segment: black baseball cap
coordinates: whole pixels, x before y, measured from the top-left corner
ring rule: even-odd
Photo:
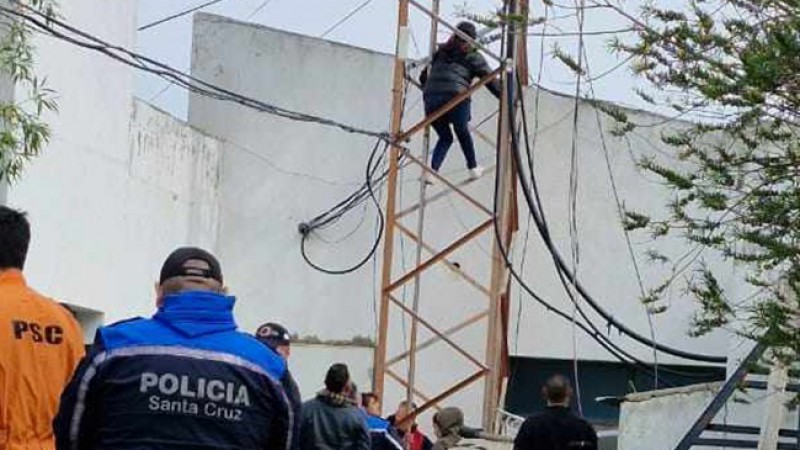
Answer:
[[[213,255],[205,250],[195,247],[182,247],[172,252],[165,261],[161,269],[159,283],[163,284],[166,280],[174,277],[187,276],[201,277],[215,280],[223,284],[223,279],[220,262]],[[194,267],[186,267],[186,263],[191,260],[198,260],[208,263],[209,269],[202,269]]]
[[[287,329],[281,325],[276,323],[266,323],[260,326],[259,326],[255,334],[256,339],[257,339],[271,348],[283,345],[290,345],[291,341],[291,337]]]
[[[456,28],[467,35],[474,40],[477,36],[477,29],[475,25],[470,22],[464,21],[457,24]]]

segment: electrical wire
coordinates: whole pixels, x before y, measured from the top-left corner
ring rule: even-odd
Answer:
[[[318,271],[331,275],[342,275],[354,272],[362,267],[370,261],[377,251],[383,236],[383,230],[385,219],[382,207],[375,194],[373,185],[375,173],[377,172],[381,161],[385,155],[388,148],[388,144],[384,143],[384,148],[376,164],[375,159],[381,146],[381,141],[378,141],[373,148],[367,163],[365,174],[366,179],[364,186],[377,211],[378,223],[379,232],[374,240],[369,252],[355,264],[349,267],[341,269],[331,269],[323,267],[313,262],[307,255],[306,242],[312,230],[313,229],[301,228],[302,235],[300,248],[302,257],[308,265]]]
[[[154,74],[188,90],[193,93],[215,99],[235,103],[262,112],[294,121],[311,123],[336,128],[351,133],[375,138],[391,144],[389,133],[369,130],[357,127],[331,119],[291,110],[251,98],[205,81],[160,62],[117,45],[113,45],[66,23],[20,3],[22,9],[32,12],[38,18],[14,9],[0,6],[0,15],[11,18],[21,19],[33,29],[77,46],[100,53],[136,69]]]
[[[137,28],[137,31],[143,31],[173,20],[184,16],[213,5],[221,2],[225,0],[210,0],[210,1],[189,9],[180,12],[156,21],[147,24]]]
[[[321,121],[325,125],[338,127],[350,132],[381,138],[388,141],[389,137],[386,133],[380,133],[357,129],[329,120],[290,111],[248,98],[203,82],[163,64],[120,47],[114,46],[66,24],[60,20],[46,17],[47,22],[91,41],[87,42],[68,36],[43,22],[45,17],[41,20],[5,7],[0,7],[0,11],[5,15],[23,19],[36,29],[57,38],[94,51],[102,53],[112,58],[141,70],[149,71],[181,85],[193,92],[222,100],[233,101],[255,109],[294,120],[313,122]],[[646,340],[614,319],[599,307],[582,287],[580,283],[576,283],[577,290],[605,318],[622,332],[641,342]],[[698,355],[670,348],[656,343],[656,348],[660,351],[684,358],[714,363],[724,363],[725,358]],[[547,249],[556,254],[557,263],[563,271],[567,271],[563,261],[551,242]],[[368,182],[368,191],[372,192],[372,184]],[[294,113],[300,117],[293,117]]]
[[[342,209],[336,214],[315,218],[315,227],[324,226],[334,222],[355,206],[370,198],[378,211],[378,218],[382,230],[384,219],[382,209],[376,198],[373,187],[373,178],[380,162],[385,156],[385,150],[392,142],[387,132],[376,132],[355,127],[326,118],[293,111],[250,98],[204,81],[152,59],[119,46],[113,45],[59,20],[45,15],[29,7],[22,7],[42,18],[40,19],[6,7],[0,7],[0,15],[22,19],[33,29],[77,46],[98,52],[134,68],[155,74],[192,92],[212,98],[232,102],[273,115],[296,121],[314,123],[338,128],[348,132],[378,138],[367,165],[365,184],[344,201],[336,206]],[[320,271],[338,275],[352,272],[366,264],[378,248],[382,235],[378,236],[366,257],[350,268],[332,270],[324,268],[312,262],[306,252],[306,243],[308,235],[314,228],[307,228],[301,225],[302,238],[301,243],[301,251],[304,258],[309,265]],[[375,165],[375,158],[382,142],[385,148]],[[57,29],[62,29],[76,36],[68,35]],[[383,172],[381,179],[385,178],[387,172]]]
[[[610,354],[622,362],[628,364],[632,364],[636,370],[653,377],[653,372],[649,365],[638,359],[615,344],[598,330],[587,317],[583,316],[587,322],[588,326],[580,322],[574,322],[578,328],[585,333]],[[548,311],[567,321],[572,322],[572,318],[566,313],[553,306],[536,293],[523,279],[512,263],[507,251],[501,241],[497,221],[498,183],[496,183],[494,212],[493,216],[495,233],[499,248],[508,269],[517,284],[534,300],[541,305]],[[524,179],[524,174],[521,170],[522,164],[517,136],[513,132],[511,141],[513,150],[514,163],[517,168],[518,175],[524,187],[528,186]],[[666,373],[686,378],[708,379],[701,375],[670,369],[661,369]],[[531,154],[529,144],[530,140],[528,136],[527,118],[523,115],[523,130],[525,134],[526,150]],[[536,219],[537,211],[529,206],[531,215]],[[521,82],[517,79],[520,92],[522,91]],[[670,386],[672,384],[664,380],[664,385]],[[523,192],[531,192],[523,187]],[[540,221],[534,220],[538,227]],[[526,110],[523,102],[522,109]],[[501,157],[497,153],[496,158]],[[549,235],[545,236],[549,239]]]
[[[275,0],[264,0],[261,4],[252,11],[246,18],[246,20],[250,20],[251,19],[259,13],[267,6]]]
[[[384,221],[382,209],[376,201],[372,188],[377,185],[383,186],[389,174],[389,169],[382,169],[380,175],[376,180],[374,177],[380,166],[387,158],[388,142],[384,147],[373,168],[373,161],[382,141],[378,140],[372,150],[367,165],[367,178],[364,183],[347,197],[327,210],[308,221],[300,224],[299,230],[302,235],[300,250],[303,258],[311,267],[321,272],[331,275],[344,275],[355,271],[367,263],[376,253],[382,237]],[[308,255],[306,248],[306,241],[309,235],[313,232],[333,225],[360,205],[364,204],[368,200],[372,200],[378,211],[378,221],[381,231],[376,237],[368,254],[361,260],[353,266],[343,269],[330,269],[313,262]],[[401,106],[402,112],[400,119],[402,121],[407,109],[406,98],[411,85],[407,80],[403,86],[404,91],[403,102]],[[398,163],[402,168],[404,159],[401,155]],[[340,241],[350,237],[346,236]]]
[[[524,198],[541,237],[556,266],[557,271],[562,274],[566,281],[573,284],[577,291],[591,308],[605,320],[609,327],[614,327],[623,334],[644,345],[655,348],[660,352],[684,359],[715,364],[726,364],[727,358],[694,353],[671,347],[651,340],[641,335],[628,327],[602,308],[595,298],[591,296],[582,284],[576,280],[573,274],[569,271],[569,267],[555,245],[550,235],[548,226],[544,218],[541,214],[541,200],[535,176],[531,176],[530,183],[521,182]],[[525,181],[525,174],[522,168],[522,159],[518,149],[514,152],[516,169],[520,179]],[[528,120],[523,116],[523,124]]]
[[[345,23],[363,9],[370,4],[373,0],[366,0],[342,18],[335,23],[331,26],[318,37],[320,38],[324,38],[334,31],[340,26]]]
[[[580,97],[583,66],[584,47],[585,43],[583,34],[584,30],[585,8],[584,0],[576,1],[579,6],[576,16],[578,27],[578,56],[576,76],[574,107],[570,156],[569,183],[569,231],[571,254],[571,271],[577,279],[580,260],[580,249],[577,216],[579,168],[578,157],[578,141],[579,131],[578,127],[580,112]],[[573,366],[575,390],[580,415],[583,416],[583,411],[581,399],[581,387],[579,375],[578,350],[578,342],[576,326],[576,318],[579,307],[579,300],[572,291],[573,286],[565,285],[573,304],[572,315],[573,327],[572,331],[573,347]]]
[[[175,86],[171,81],[167,81],[161,89],[148,100],[149,103],[152,103]],[[261,4],[254,9],[248,16],[246,16],[245,20],[250,20],[268,5],[275,0],[264,0]],[[183,72],[187,72],[191,69],[187,68]]]
[[[542,203],[539,195],[538,186],[535,182],[533,167],[530,162],[534,159],[530,148],[530,140],[528,136],[527,117],[523,115],[523,130],[525,133],[525,143],[528,156],[529,168],[532,178],[528,189],[532,189],[535,195],[538,211],[534,211],[532,215],[549,251],[553,257],[555,262],[559,278],[568,295],[572,295],[568,285],[567,276],[571,275],[567,269],[566,264],[561,257],[550,238],[543,210],[541,206]],[[601,309],[592,298],[588,296],[582,286],[578,285],[578,292],[588,300],[590,305],[608,321],[609,327],[612,325],[620,325],[610,315]],[[606,340],[606,345],[615,345],[612,341],[600,333],[581,309],[579,309],[580,314],[597,334],[600,337]],[[521,183],[526,183],[524,174],[521,169],[522,166],[518,159],[517,166],[518,172]],[[686,377],[693,377],[693,374],[664,369],[666,371],[675,375]],[[520,96],[523,111],[525,111],[524,101],[524,97]],[[521,80],[518,80],[518,89],[522,91]],[[656,340],[652,339],[649,345],[652,347]],[[626,329],[619,329],[623,332],[631,331]],[[535,116],[537,121],[539,116]],[[655,348],[660,348],[657,344]],[[622,351],[618,346],[618,351]]]
[[[621,225],[624,218],[624,211],[615,176],[611,165],[610,154],[608,147],[604,128],[601,119],[599,109],[595,106],[595,119],[600,135],[600,141],[616,207]],[[640,268],[635,253],[630,233],[625,227],[622,227],[629,256],[631,260],[637,282],[642,298],[646,297],[646,292]],[[597,77],[592,77],[588,59],[588,55],[584,46],[584,53],[588,90],[593,100],[596,98],[594,88],[594,81],[604,76],[610,72],[607,72]],[[658,389],[659,385],[659,364],[658,353],[655,347],[651,347],[653,357],[654,379],[654,389]],[[653,315],[649,307],[645,304],[645,311],[652,342],[657,342]],[[631,58],[625,58],[617,67],[628,62]],[[594,106],[596,102],[590,102]]]
[[[495,176],[495,183],[493,209],[493,228],[497,245],[507,267],[512,277],[522,289],[526,291],[531,298],[541,305],[548,311],[567,321],[571,321],[570,315],[553,306],[536,293],[522,278],[514,266],[500,234],[500,226],[498,220],[498,216],[497,207],[499,203],[499,182],[500,172],[498,169]],[[616,358],[623,362],[628,363],[624,355],[608,344],[601,339],[602,334],[595,330],[590,329],[580,322],[575,322],[578,328],[592,338],[603,348]],[[514,134],[512,132],[512,147],[515,148],[514,153],[517,167],[520,167],[521,163],[518,152],[518,145]],[[637,369],[646,373],[649,371],[648,366],[634,359],[634,365]],[[500,152],[496,153],[496,164],[500,165]],[[513,112],[510,111],[509,114],[513,116]]]
[[[509,255],[500,236],[497,213],[499,181],[499,168],[496,172],[493,221],[495,234],[498,245],[506,264],[514,279],[536,300],[550,310],[555,312],[572,323],[574,328],[580,329],[588,334],[602,347],[622,362],[631,363],[625,359],[629,358],[637,369],[646,373],[652,374],[647,365],[626,352],[614,344],[607,337],[603,336],[591,322],[586,315],[582,313],[582,317],[589,323],[591,329],[576,321],[574,315],[570,317],[550,305],[532,291],[514,268]],[[524,94],[521,81],[517,73],[512,79],[517,83],[509,83],[507,95],[509,105],[513,105],[512,86],[516,84],[522,110],[526,111],[524,103]],[[523,175],[517,133],[513,131],[511,140],[515,158],[514,164],[518,170],[519,178],[526,186]],[[527,117],[523,114],[522,130],[525,134],[525,140],[528,157],[529,168],[533,174],[533,162],[527,123]],[[509,117],[508,124],[515,124],[515,108],[508,108]],[[497,160],[496,167],[500,167],[500,156],[499,151],[496,155]],[[576,373],[575,382],[577,391],[579,381]],[[563,277],[560,277],[564,286],[568,287]],[[578,400],[579,408],[582,409],[580,400]]]
[[[524,273],[527,256],[532,221],[532,217],[529,213],[526,222],[525,235],[519,271]],[[539,113],[541,90],[537,88],[534,99],[534,131],[532,147],[536,147],[539,131]],[[523,290],[520,290],[518,296],[518,302],[517,321],[515,329],[515,353],[518,353],[518,346],[522,313]],[[544,63],[545,51],[545,42],[543,38],[540,43],[539,64],[539,68],[536,81],[537,86],[541,83],[543,72],[542,68]],[[545,5],[542,34],[546,34],[549,22],[550,7]],[[528,156],[527,161],[530,173],[533,172],[534,163],[531,152],[528,152]],[[521,106],[523,116],[527,116],[527,112],[524,106],[524,93],[520,88]],[[513,370],[510,377],[511,381],[516,374]],[[528,134],[526,129],[525,135],[526,143],[528,139]],[[527,122],[523,122],[523,127],[527,128]]]

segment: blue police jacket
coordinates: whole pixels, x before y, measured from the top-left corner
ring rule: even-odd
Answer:
[[[371,450],[403,450],[404,446],[401,444],[402,440],[397,435],[387,420],[380,417],[370,415],[362,410],[366,420],[371,440]]]
[[[231,312],[236,299],[210,292],[194,291],[167,296],[152,319],[137,318],[99,329],[91,352],[83,361],[63,394],[54,426],[57,450],[117,449],[121,450],[210,448],[231,449],[288,449],[292,440],[293,416],[286,394],[279,383],[287,367],[281,357],[249,335],[238,332]]]

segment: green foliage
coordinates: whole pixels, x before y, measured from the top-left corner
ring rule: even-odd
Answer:
[[[660,263],[665,264],[670,262],[670,258],[654,249],[648,249],[645,253],[648,261],[652,262],[656,262]]]
[[[688,289],[700,303],[700,308],[693,318],[693,326],[692,334],[696,336],[700,336],[724,325],[728,324],[733,314],[733,310],[723,293],[721,286],[712,271],[703,265],[697,272],[697,276],[689,281]]]
[[[25,163],[37,156],[50,139],[51,129],[42,117],[47,111],[54,112],[58,110],[54,91],[47,86],[47,80],[36,77],[34,69],[34,57],[35,51],[32,41],[32,32],[23,23],[16,21],[1,27],[5,34],[0,41],[0,75],[14,82],[16,87],[13,101],[0,104],[0,181],[14,181],[21,175]],[[55,2],[48,0],[31,0],[26,3],[28,7],[36,9],[51,17],[55,15]]]
[[[545,17],[532,17],[521,14],[505,14],[502,9],[497,9],[488,13],[479,14],[470,11],[466,3],[459,5],[455,5],[455,15],[461,19],[467,20],[486,27],[489,30],[478,40],[485,45],[500,40],[502,36],[499,30],[503,25],[507,24],[513,27],[522,27],[524,26],[531,27],[545,23]]]
[[[727,298],[714,272],[699,259],[684,267],[693,267],[694,275],[684,280],[686,289],[699,304],[692,333],[699,336],[721,327],[728,327],[737,316],[746,324],[737,331],[762,340],[773,348],[782,349],[786,358],[797,360],[800,350],[800,302],[800,157],[800,23],[800,3],[777,0],[689,1],[681,11],[662,9],[656,1],[647,6],[634,44],[613,41],[612,49],[632,59],[632,71],[652,83],[653,91],[638,94],[650,103],[670,105],[679,112],[696,113],[700,123],[686,124],[678,131],[662,136],[662,141],[673,150],[676,158],[665,163],[652,157],[642,157],[639,167],[660,179],[676,195],[668,205],[668,218],[653,221],[642,214],[627,214],[625,229],[647,229],[654,238],[677,234],[700,247],[711,249],[741,267],[742,277],[760,293],[748,302]],[[663,284],[650,292],[646,301],[653,304],[664,291]],[[603,111],[618,123],[627,123],[627,117]]]
[[[558,60],[576,74],[582,76],[586,75],[585,69],[575,59],[572,55],[562,50],[558,44],[555,44],[552,51],[554,58]]]
[[[643,214],[638,213],[629,211],[625,211],[623,219],[623,226],[626,231],[631,231],[647,227],[650,223],[650,217]]]

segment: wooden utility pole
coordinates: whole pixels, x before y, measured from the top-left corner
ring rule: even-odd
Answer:
[[[521,70],[515,58],[520,49],[524,49],[525,32],[513,32],[525,28],[520,24],[511,24],[504,27],[503,56],[496,55],[441,18],[438,13],[438,0],[433,0],[431,10],[416,0],[399,0],[397,35],[398,40],[394,71],[391,130],[395,141],[391,151],[388,174],[385,234],[378,339],[375,355],[374,391],[383,398],[387,379],[393,380],[404,389],[408,400],[420,404],[416,414],[435,407],[454,394],[480,380],[484,379],[482,418],[484,428],[489,432],[494,431],[505,371],[503,353],[506,338],[501,311],[502,299],[508,288],[508,271],[503,254],[509,252],[516,229],[516,178],[512,155],[518,104],[515,100],[517,89],[516,71]],[[497,197],[495,205],[486,205],[465,191],[463,187],[471,181],[454,182],[431,170],[427,163],[427,151],[421,159],[410,149],[405,147],[412,136],[427,129],[431,123],[487,84],[499,77],[503,87],[500,103],[497,136]],[[409,33],[409,7],[413,7],[432,19],[431,37],[433,50],[439,25],[449,29],[501,64],[499,68],[437,111],[403,131],[404,84],[408,65],[402,50]],[[485,310],[467,315],[446,329],[420,313],[425,294],[421,287],[430,269],[442,264],[487,299]],[[458,196],[487,217],[441,250],[425,241],[426,208],[439,207],[438,200],[450,195]],[[421,367],[416,355],[437,343],[445,343],[453,352],[453,357],[465,359],[475,366],[475,372],[465,378],[455,379],[438,393],[430,394],[423,392],[416,382],[417,374],[424,370],[434,370],[446,374],[448,367],[447,361],[441,361],[438,367]],[[490,286],[484,286],[479,279],[448,259],[456,251],[486,234],[495,232],[491,263]],[[445,190],[429,196],[424,181],[420,181],[420,195],[416,204],[398,211],[399,171],[409,166],[415,167]],[[407,350],[389,358],[392,322],[392,308],[411,319],[411,332],[405,343]],[[486,319],[485,353],[475,355],[454,339],[454,334],[478,324]],[[416,244],[415,267],[398,274],[394,252],[397,231]],[[414,299],[410,307],[398,298],[397,290],[414,282]],[[506,12],[527,12],[527,0],[506,0]],[[418,221],[415,231],[401,221],[414,212]],[[433,337],[419,342],[418,328],[425,328]],[[393,366],[406,363],[407,373],[403,377]]]

